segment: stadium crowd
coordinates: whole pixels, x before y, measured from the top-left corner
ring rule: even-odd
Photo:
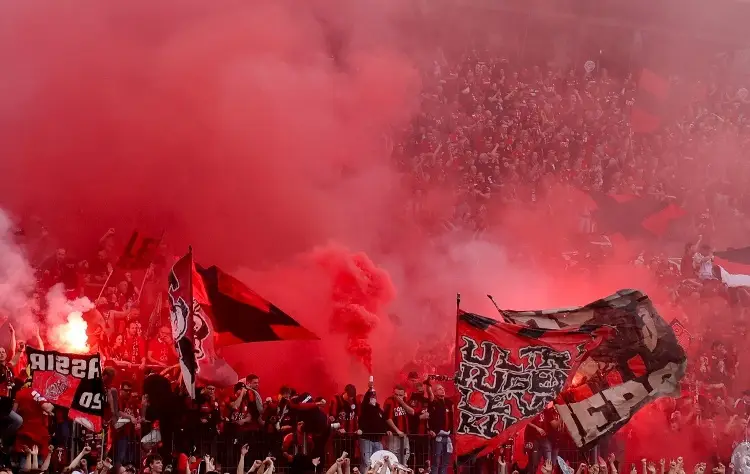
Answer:
[[[726,226],[740,221],[747,227],[748,195],[744,185],[750,172],[743,158],[750,143],[747,91],[732,80],[725,64],[718,63],[702,77],[689,79],[670,76],[675,95],[680,95],[660,128],[652,133],[634,133],[630,115],[637,98],[639,70],[622,77],[613,77],[604,69],[587,72],[581,64],[568,70],[527,64],[516,64],[485,51],[472,51],[450,63],[443,56],[424,77],[425,91],[422,95],[422,110],[393,154],[410,176],[417,193],[426,194],[431,187],[452,187],[458,199],[448,218],[451,225],[480,229],[493,224],[486,219],[491,208],[538,201],[554,184],[564,183],[586,190],[673,200],[689,212],[693,235],[714,233],[717,221]]]
[[[155,298],[151,282],[164,281],[168,263],[166,247],[145,274],[117,269],[116,234],[112,228],[102,238],[94,255],[76,259],[60,247],[50,258],[38,259],[40,316],[44,292],[61,283],[71,297],[88,296],[104,318],[88,322],[89,349],[106,357],[105,381],[108,397],[106,437],[71,424],[63,410],[35,398],[25,382],[24,344],[44,347],[38,330],[30,341],[12,339],[10,347],[0,349],[3,419],[3,449],[22,471],[103,473],[115,468],[128,473],[194,472],[202,465],[201,472],[272,472],[277,467],[308,473],[330,464],[329,473],[382,473],[385,468],[445,474],[451,465],[454,402],[443,385],[427,374],[409,373],[402,384],[375,391],[372,381],[365,390],[350,384],[340,393],[319,396],[285,387],[270,391],[252,374],[233,387],[201,386],[195,401],[186,396],[177,371],[166,299]],[[726,80],[720,65],[696,80],[690,98],[656,133],[633,134],[629,113],[636,99],[637,73],[615,78],[602,69],[587,71],[582,66],[565,70],[544,65],[517,64],[484,51],[472,51],[453,61],[441,55],[424,77],[421,112],[392,153],[415,190],[414,213],[427,226],[482,230],[498,224],[491,219],[493,209],[538,202],[555,183],[620,194],[646,195],[677,201],[689,214],[689,235],[713,235],[727,221],[747,227],[749,166],[741,159],[750,143],[746,93],[737,93],[737,83]],[[686,469],[680,455],[700,453],[695,472],[701,474],[710,460],[715,474],[723,474],[736,443],[747,437],[750,396],[740,372],[737,342],[745,336],[718,321],[707,333],[695,334],[690,356],[695,360],[681,398],[661,400],[639,413],[628,426],[590,452],[578,452],[567,439],[553,411],[548,410],[528,424],[524,436],[530,472],[551,473],[558,453],[571,463],[584,460],[577,472],[615,472],[627,469],[626,462],[648,457],[653,463],[642,462],[643,473],[655,474],[660,457],[676,460],[667,468],[661,459],[661,473],[680,474]],[[696,327],[708,327],[699,321],[736,311],[725,299],[704,297],[701,285],[671,302]],[[700,276],[705,249],[691,249],[689,265],[679,270],[659,259],[647,262],[666,284],[678,289],[684,280]],[[421,214],[420,198],[435,187],[454,189],[456,200],[443,216]],[[476,468],[492,473],[522,470],[512,443],[507,443]],[[394,453],[403,466],[369,465],[369,455],[384,448]],[[680,446],[649,446],[649,438],[679,436]],[[722,162],[710,159],[718,148],[732,150]],[[170,384],[167,393],[149,390],[165,380]]]

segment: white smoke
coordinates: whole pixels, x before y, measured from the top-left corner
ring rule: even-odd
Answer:
[[[4,325],[6,321],[12,323],[20,339],[25,339],[35,332],[35,326],[38,322],[34,313],[38,308],[38,301],[33,297],[37,288],[34,268],[29,262],[23,249],[18,243],[14,225],[9,215],[0,208],[0,326]],[[53,347],[71,347],[70,340],[73,335],[76,339],[85,338],[85,323],[82,318],[83,313],[95,307],[86,297],[70,301],[66,298],[63,285],[59,284],[51,288],[46,296],[47,308],[47,335]]]
[[[15,325],[17,329],[22,328],[33,321],[32,310],[33,299],[31,298],[36,286],[36,282],[33,268],[29,263],[22,248],[17,244],[15,229],[10,217],[0,208],[0,324],[9,321]]]
[[[47,304],[47,334],[52,347],[72,351],[83,351],[87,349],[86,334],[86,324],[81,315],[95,307],[88,298],[84,297],[69,301],[65,296],[63,284],[57,284],[50,289],[46,296]]]

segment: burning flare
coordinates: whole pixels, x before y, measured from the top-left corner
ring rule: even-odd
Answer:
[[[61,347],[59,349],[66,352],[77,353],[87,353],[89,349],[87,332],[87,323],[83,320],[81,312],[74,311],[68,314],[67,318],[67,322],[61,325],[56,328],[57,338]]]

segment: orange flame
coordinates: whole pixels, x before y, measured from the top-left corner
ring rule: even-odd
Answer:
[[[70,312],[67,318],[67,322],[58,328],[59,341],[63,347],[61,349],[67,352],[76,353],[85,353],[89,351],[87,331],[87,323],[83,320],[81,312]]]

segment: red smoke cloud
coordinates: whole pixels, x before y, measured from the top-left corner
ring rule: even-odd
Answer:
[[[118,4],[38,4],[20,1],[3,2],[0,14],[0,203],[18,215],[36,214],[79,258],[90,258],[94,241],[108,226],[116,227],[122,238],[133,228],[165,233],[176,255],[193,244],[197,261],[234,271],[254,288],[322,336],[321,343],[268,343],[226,350],[225,355],[242,372],[255,372],[275,384],[292,382],[332,391],[329,380],[363,382],[370,363],[376,375],[392,375],[421,348],[452,337],[455,292],[463,293],[467,308],[492,314],[483,294],[492,293],[503,307],[523,308],[587,302],[617,287],[603,283],[594,288],[558,280],[526,262],[511,263],[497,236],[479,242],[461,232],[430,239],[404,211],[409,193],[387,154],[384,137],[400,130],[417,111],[420,82],[415,60],[401,54],[399,31],[390,26],[407,15],[398,2],[295,2],[174,0],[155,3],[137,0]],[[512,216],[504,238],[544,251],[558,251],[562,243],[549,216]],[[450,189],[427,200],[439,215],[449,215],[453,194]],[[615,279],[624,286],[637,286],[641,276],[620,271]],[[331,58],[332,50],[342,55],[337,62]]]
[[[369,338],[379,322],[379,315],[384,315],[395,296],[395,290],[386,271],[375,266],[365,254],[348,255],[339,249],[331,247],[315,251],[313,259],[331,275],[333,285],[331,297],[334,302],[334,308],[330,322],[330,332],[341,333],[347,336],[347,351],[363,363],[368,372],[372,374],[372,349]]]
[[[365,360],[369,335],[395,294],[386,273],[357,251],[376,252],[383,240],[400,241],[397,223],[403,199],[400,177],[387,160],[384,135],[403,126],[416,109],[420,78],[411,62],[386,43],[374,21],[382,10],[329,4],[324,8],[293,2],[225,2],[209,6],[200,1],[154,3],[138,1],[120,5],[96,5],[88,8],[57,4],[41,9],[21,1],[3,4],[0,62],[7,73],[0,81],[1,202],[18,215],[36,214],[79,258],[90,258],[95,237],[111,225],[124,234],[134,227],[165,231],[177,254],[192,243],[199,261],[226,267],[266,268],[281,264],[325,285],[325,309],[313,304],[310,286],[287,286],[266,270],[260,272],[261,287],[284,288],[274,301],[323,334],[316,319],[344,318],[347,344]],[[311,255],[325,270],[322,274],[295,258],[332,239],[354,250],[353,255],[339,246]],[[337,63],[331,57],[331,35],[347,38],[345,56]],[[361,278],[372,278],[368,288],[349,285]]]

